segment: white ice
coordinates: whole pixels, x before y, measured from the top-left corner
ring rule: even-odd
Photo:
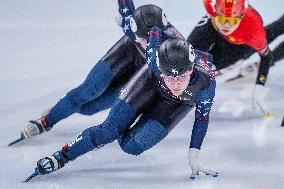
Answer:
[[[20,136],[20,131],[29,120],[38,118],[42,110],[56,103],[59,98],[82,82],[89,71],[99,59],[123,34],[121,29],[116,25],[114,18],[117,13],[116,6],[116,0],[63,0],[59,1],[49,0],[0,0],[0,7],[0,146],[1,150],[0,159],[0,188],[27,189],[45,188],[50,189],[68,189],[77,188],[106,189],[127,188],[146,189],[150,188],[169,189],[177,188],[206,189],[284,189],[284,128],[280,126],[284,112],[284,87],[283,80],[284,60],[280,61],[271,69],[267,86],[270,90],[266,103],[270,106],[275,118],[263,119],[260,111],[254,111],[250,108],[253,79],[228,85],[224,85],[224,77],[218,78],[217,92],[208,131],[200,155],[200,160],[206,167],[219,172],[221,177],[217,178],[202,176],[197,181],[188,181],[190,170],[187,159],[187,153],[194,116],[192,111],[167,138],[159,144],[138,157],[134,157],[124,153],[115,142],[106,146],[98,151],[92,152],[79,158],[54,174],[37,178],[29,183],[21,183],[24,179],[32,173],[38,159],[50,155],[64,144],[70,141],[85,128],[101,123],[109,111],[102,112],[90,117],[74,115],[58,124],[48,133],[36,138],[27,141],[13,147],[7,147],[8,143]],[[156,4],[164,8],[169,20],[186,36],[190,33],[194,26],[205,12],[202,6],[201,0],[190,1],[186,0],[155,0],[151,1],[134,0],[136,6],[149,3]],[[251,0],[251,4],[257,9],[263,17],[264,23],[268,24],[282,15],[284,8],[283,0],[264,1],[256,0]],[[274,46],[281,41],[283,37],[277,40]],[[257,56],[253,56],[251,61],[257,60]]]

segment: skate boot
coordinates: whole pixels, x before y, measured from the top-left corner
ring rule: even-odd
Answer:
[[[33,137],[43,133],[45,131],[49,131],[52,127],[52,125],[50,125],[45,121],[45,117],[41,117],[39,120],[35,120],[29,121],[29,124],[23,128],[21,134],[25,139]]]
[[[50,125],[46,122],[45,117],[50,111],[50,108],[47,108],[42,112],[41,117],[40,119],[36,120],[29,121],[29,124],[23,128],[21,134],[25,139],[33,137],[38,135],[44,132],[45,131],[49,131],[52,127],[52,125]]]
[[[69,159],[68,158],[63,151],[58,151],[51,155],[51,156],[40,159],[37,163],[37,168],[36,166],[35,171],[23,182],[28,182],[35,177],[39,176],[40,175],[44,175],[49,174],[63,167],[64,167],[65,164],[68,163]]]
[[[62,151],[58,151],[51,155],[51,156],[40,159],[37,163],[37,168],[40,174],[43,175],[48,174],[57,170],[63,167],[69,161],[67,157],[66,157]]]

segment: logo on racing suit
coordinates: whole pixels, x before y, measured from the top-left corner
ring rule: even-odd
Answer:
[[[171,72],[174,74],[178,74],[179,73],[176,69],[172,69]]]
[[[80,133],[75,139],[68,144],[69,147],[73,146],[73,145],[81,140],[82,140],[82,133]]]

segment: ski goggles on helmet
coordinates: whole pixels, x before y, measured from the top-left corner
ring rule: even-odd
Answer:
[[[162,74],[162,78],[163,78],[165,82],[174,83],[176,81],[178,83],[182,83],[188,80],[190,76],[190,72],[189,74],[185,74],[174,76],[169,76]]]
[[[215,17],[218,23],[221,23],[219,24],[223,25],[227,22],[231,25],[236,25],[240,23],[242,17],[227,17],[219,15],[215,16]]]

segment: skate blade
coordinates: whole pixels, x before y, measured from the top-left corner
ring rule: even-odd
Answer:
[[[26,138],[20,137],[22,138],[19,138],[15,140],[8,144],[8,146],[11,146],[20,142],[24,140]]]
[[[33,174],[29,176],[26,180],[22,181],[23,183],[28,182],[35,177],[39,175],[40,175],[38,169],[36,168]]]
[[[271,113],[265,113],[264,116],[266,118],[272,118],[273,116],[273,114]]]

